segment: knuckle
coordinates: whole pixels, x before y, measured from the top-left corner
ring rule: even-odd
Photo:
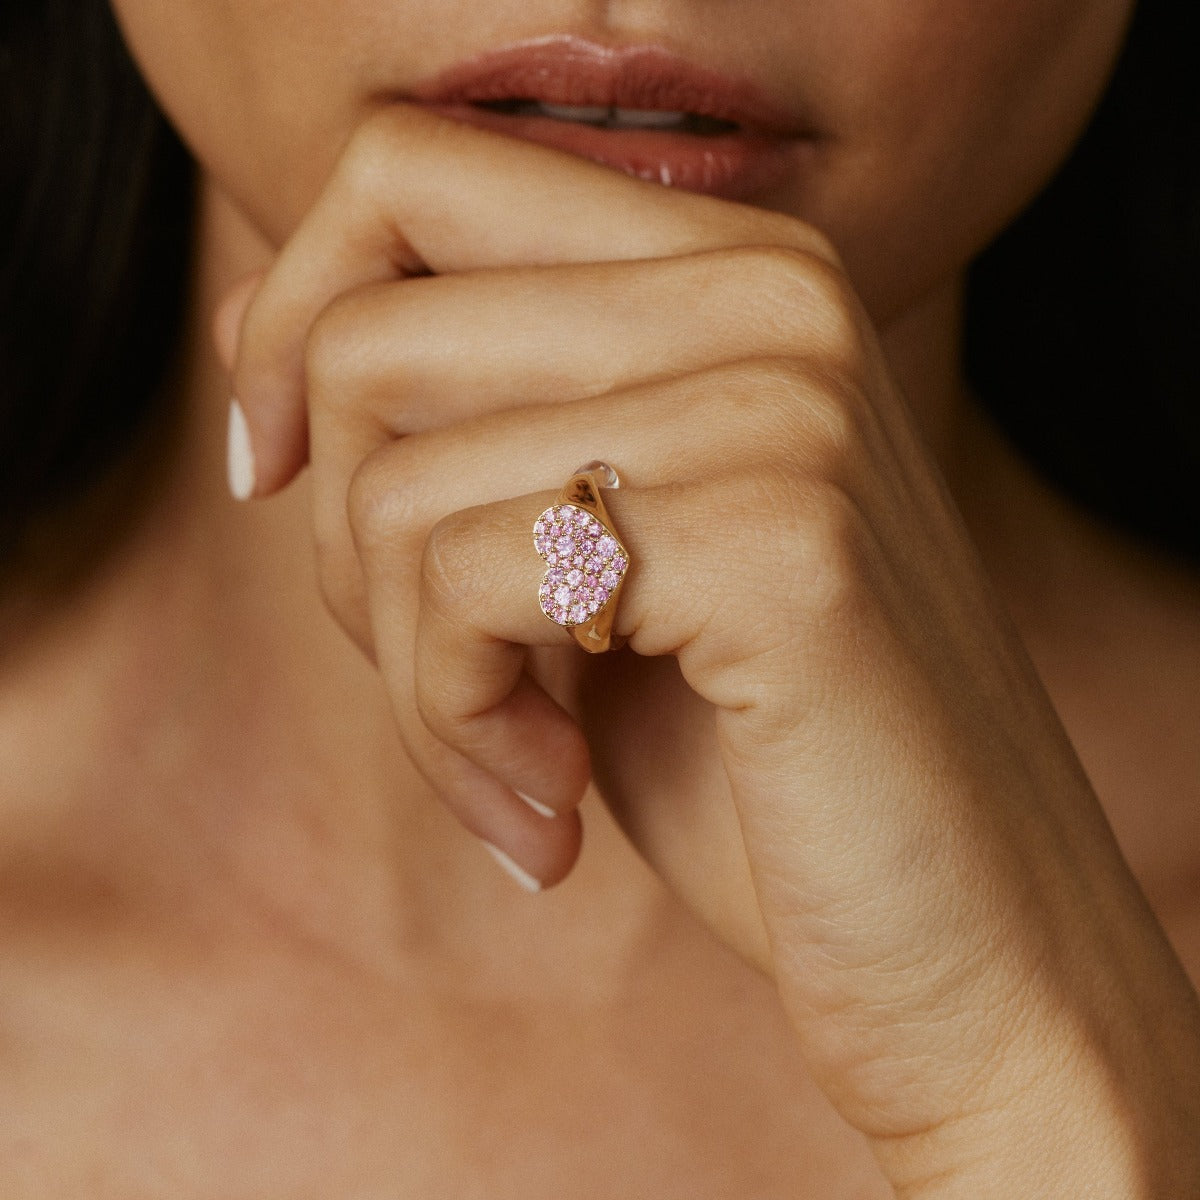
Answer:
[[[809,393],[811,386],[810,373],[801,360],[780,356],[740,360],[719,368],[707,396],[706,425],[711,428],[729,428],[741,444],[752,443],[756,452],[766,451],[772,456],[782,446],[789,446],[804,437],[804,412],[811,402]]]
[[[407,292],[389,283],[372,283],[339,294],[327,303],[312,321],[304,343],[304,373],[310,403],[331,411],[352,415],[369,401],[381,376],[376,334],[382,319],[396,323],[407,320],[411,305]],[[403,393],[409,382],[402,356],[391,356],[386,363],[387,386],[390,394]]]
[[[844,264],[839,251],[831,239],[820,231],[810,226],[805,226],[805,241],[810,252],[819,259],[825,262],[839,272],[844,272]]]
[[[810,361],[803,357],[778,355],[754,359],[749,364],[749,381],[758,405],[764,409],[769,423],[780,432],[775,423],[782,421],[784,425],[782,432],[786,434],[790,427],[804,428],[806,415],[822,401],[825,381],[822,372]]]
[[[802,547],[803,564],[801,608],[810,620],[827,629],[839,622],[843,625],[856,625],[868,595],[867,582],[874,540],[861,509],[845,488],[826,482],[807,488],[804,531],[799,541]]]
[[[456,152],[460,146],[471,147],[474,132],[469,125],[448,117],[400,106],[389,105],[380,107],[356,127],[339,162],[338,173],[349,181],[350,191],[371,202],[387,194],[386,185],[395,172],[398,163],[411,162],[414,158]]]
[[[342,169],[355,178],[365,175],[371,176],[382,165],[391,162],[397,150],[400,137],[400,125],[395,110],[386,106],[377,110],[358,125],[351,136],[342,159]]]
[[[344,395],[347,376],[354,363],[354,348],[356,332],[360,327],[357,298],[352,294],[341,294],[320,311],[309,329],[304,348],[304,368],[310,396],[321,395],[329,403]]]
[[[776,565],[765,585],[772,590],[772,603],[777,609],[782,602],[792,620],[799,620],[804,631],[815,627],[827,632],[832,625],[854,623],[869,595],[869,580],[874,559],[874,539],[863,511],[847,489],[831,482],[801,477],[781,463],[758,472],[750,498],[755,512],[771,512],[774,518],[759,532],[769,543],[758,550]]]
[[[421,593],[423,603],[431,603],[444,610],[467,611],[485,600],[486,585],[479,567],[481,535],[474,511],[469,509],[447,515],[434,524],[425,542],[421,560]]]
[[[803,435],[786,445],[795,462],[810,478],[849,489],[860,475],[868,456],[872,430],[873,415],[869,398],[864,387],[858,380],[819,365],[811,374],[808,386]]]
[[[439,741],[468,754],[486,750],[488,745],[488,727],[483,715],[474,708],[474,698],[466,688],[448,688],[432,664],[426,663],[413,674],[413,705],[423,725]]]
[[[741,219],[737,230],[741,243],[748,245],[776,246],[782,249],[791,248],[824,261],[840,269],[842,264],[839,252],[828,236],[815,226],[789,213],[766,209],[749,208],[739,215]]]
[[[413,705],[424,727],[439,740],[454,745],[460,722],[451,709],[444,691],[422,671],[418,670],[413,678]]]
[[[810,278],[815,277],[819,260],[805,249],[795,246],[770,244],[739,247],[735,252],[747,279],[751,279],[756,290],[766,289],[781,296],[792,295],[808,296],[811,292]]]
[[[839,252],[830,238],[819,229],[795,216],[782,212],[768,211],[763,214],[769,223],[773,235],[771,239],[784,246],[793,246],[841,271],[843,266]]]
[[[833,263],[807,250],[788,246],[745,247],[742,253],[749,259],[741,265],[743,276],[752,288],[754,314],[788,344],[802,343],[808,351],[839,362],[859,362],[863,356],[862,315],[861,306],[844,272]]]
[[[739,408],[735,418],[741,426],[751,425],[756,434],[754,443],[799,476],[848,482],[869,436],[870,405],[863,385],[848,372],[819,360],[790,356],[777,356],[750,360],[739,365],[741,386],[722,389],[726,400]]]
[[[397,469],[396,456],[399,443],[391,443],[380,451],[367,456],[354,471],[347,490],[346,510],[353,541],[364,563],[377,557],[410,534],[416,519],[413,509],[414,490],[404,472]]]

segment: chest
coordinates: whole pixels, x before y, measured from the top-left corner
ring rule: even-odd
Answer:
[[[17,1001],[13,1058],[0,1093],[0,1193],[15,1200],[48,1196],[110,1200],[170,1196],[173,1200],[458,1197],[589,1200],[619,1196],[838,1200],[886,1195],[863,1142],[843,1125],[805,1076],[784,1029],[754,992],[711,977],[681,991],[653,985],[601,1010],[516,1006],[347,977],[332,969],[292,973],[279,964],[264,964],[232,985],[193,980],[167,988],[110,979],[102,992],[82,986],[44,998],[35,1015]]]

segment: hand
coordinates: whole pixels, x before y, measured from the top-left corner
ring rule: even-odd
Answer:
[[[411,756],[465,824],[549,885],[567,874],[580,846],[577,806],[592,773],[615,783],[624,827],[682,897],[740,951],[771,974],[816,1077],[846,1118],[873,1138],[885,1168],[902,1194],[991,1195],[1128,1195],[1145,1157],[1197,1122],[1195,1081],[1177,1051],[1198,1045],[1195,1000],[1125,868],[1073,753],[986,581],[833,250],[815,231],[789,217],[648,185],[586,162],[396,106],[363,126],[322,195],[256,293],[241,328],[235,381],[254,435],[260,496],[280,488],[310,457],[321,574],[331,610],[380,666]],[[615,622],[631,653],[592,663],[539,610],[531,525],[576,466],[597,457],[616,465],[627,484],[605,498],[633,562]],[[656,694],[701,706],[711,719],[724,776],[704,812],[725,814],[680,831],[654,796],[662,779],[632,779],[607,730],[628,726],[647,657],[674,656],[682,681],[656,679]],[[578,722],[538,682],[551,656],[568,664],[587,711],[595,765]],[[1087,1096],[1116,1075],[1131,1081],[1094,1105]],[[559,813],[547,821],[519,799],[520,791]]]

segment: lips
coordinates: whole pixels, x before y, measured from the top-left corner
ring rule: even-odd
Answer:
[[[649,180],[689,190],[745,199],[779,181],[795,164],[796,150],[812,141],[813,132],[764,97],[752,83],[695,65],[660,47],[643,45],[614,48],[571,36],[554,36],[508,46],[463,62],[416,86],[406,98],[467,123],[577,154]],[[684,118],[674,123],[665,115],[674,113]]]

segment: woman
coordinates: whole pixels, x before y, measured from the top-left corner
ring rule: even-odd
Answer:
[[[4,717],[4,1191],[5,1196],[1172,1196],[1200,1192],[1200,1014],[1186,970],[1196,971],[1200,581],[1193,570],[1094,519],[1030,472],[974,401],[960,368],[966,268],[1058,170],[1101,96],[1128,32],[1130,0],[670,4],[241,2],[118,0],[114,10],[139,69],[197,164],[193,224],[180,160],[156,151],[133,93],[77,90],[100,53],[54,6],[8,19],[12,78],[42,35],[57,67],[29,69],[29,115],[79,138],[56,151],[91,191],[23,176],[9,289],[13,422]],[[538,600],[564,533],[532,528],[592,459],[585,483],[628,560],[617,593],[580,615]],[[53,226],[63,196],[141,198],[135,221]],[[179,315],[169,300],[182,228],[192,263]],[[74,244],[85,271],[53,290],[49,262]],[[588,656],[576,642],[609,621],[621,650]],[[143,131],[97,153],[87,124]]]

